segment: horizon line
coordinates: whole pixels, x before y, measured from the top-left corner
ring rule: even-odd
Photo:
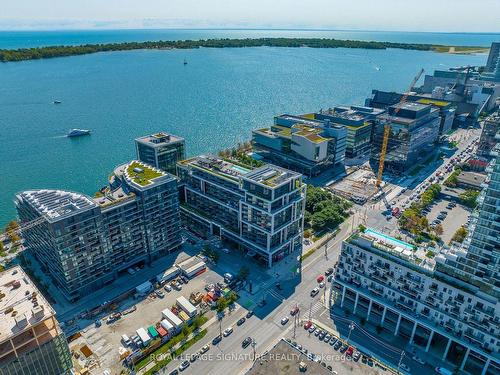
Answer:
[[[57,32],[80,31],[147,31],[170,30],[206,30],[235,31],[239,30],[244,31],[316,31],[328,31],[351,32],[381,32],[394,33],[443,34],[474,34],[478,35],[485,34],[500,34],[500,31],[434,31],[430,30],[426,31],[406,30],[365,29],[310,28],[292,27],[280,27],[276,28],[270,27],[192,27],[147,27],[143,28],[137,27],[120,27],[118,28],[98,27],[92,28],[56,28],[52,29],[48,28],[43,28],[39,29],[33,28],[24,28],[0,29],[0,32]]]

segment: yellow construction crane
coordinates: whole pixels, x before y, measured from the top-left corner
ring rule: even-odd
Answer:
[[[381,183],[383,174],[385,159],[391,127],[392,119],[397,115],[400,110],[402,104],[406,102],[409,95],[414,86],[424,72],[424,69],[422,68],[412,81],[408,90],[404,93],[399,102],[392,115],[388,116],[387,122],[384,126],[384,129],[382,145],[378,169],[376,184],[376,188],[380,188]]]

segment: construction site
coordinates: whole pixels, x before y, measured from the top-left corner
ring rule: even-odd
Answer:
[[[327,188],[334,193],[354,202],[361,205],[373,198],[376,193],[378,193],[378,189],[376,186],[376,178],[371,168],[367,164],[359,167],[355,167],[347,170],[347,176],[341,180],[329,185]]]

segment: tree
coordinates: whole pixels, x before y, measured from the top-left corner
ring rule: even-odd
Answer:
[[[188,336],[190,332],[189,328],[185,323],[182,327],[181,332],[184,338],[188,338],[186,337]]]
[[[463,228],[465,227],[460,227],[455,233],[452,238],[451,241],[462,243],[467,235],[467,229]]]
[[[4,247],[3,242],[4,241],[0,240],[0,253],[4,251]]]
[[[471,190],[466,190],[465,192],[459,195],[459,198],[462,203],[468,207],[473,208],[475,208],[477,204],[477,199],[480,194],[480,192],[479,191]]]
[[[223,312],[227,305],[227,301],[225,297],[223,296],[222,296],[217,300],[216,305],[216,311],[218,312]]]
[[[434,232],[439,236],[443,234],[444,230],[442,225],[441,224],[437,224],[434,229]]]
[[[202,324],[203,320],[201,315],[198,315],[194,318],[193,323],[193,327],[196,328],[200,327]]]

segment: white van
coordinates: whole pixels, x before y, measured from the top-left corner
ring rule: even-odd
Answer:
[[[121,341],[127,346],[130,346],[131,342],[130,338],[125,334],[124,333],[121,337]]]

